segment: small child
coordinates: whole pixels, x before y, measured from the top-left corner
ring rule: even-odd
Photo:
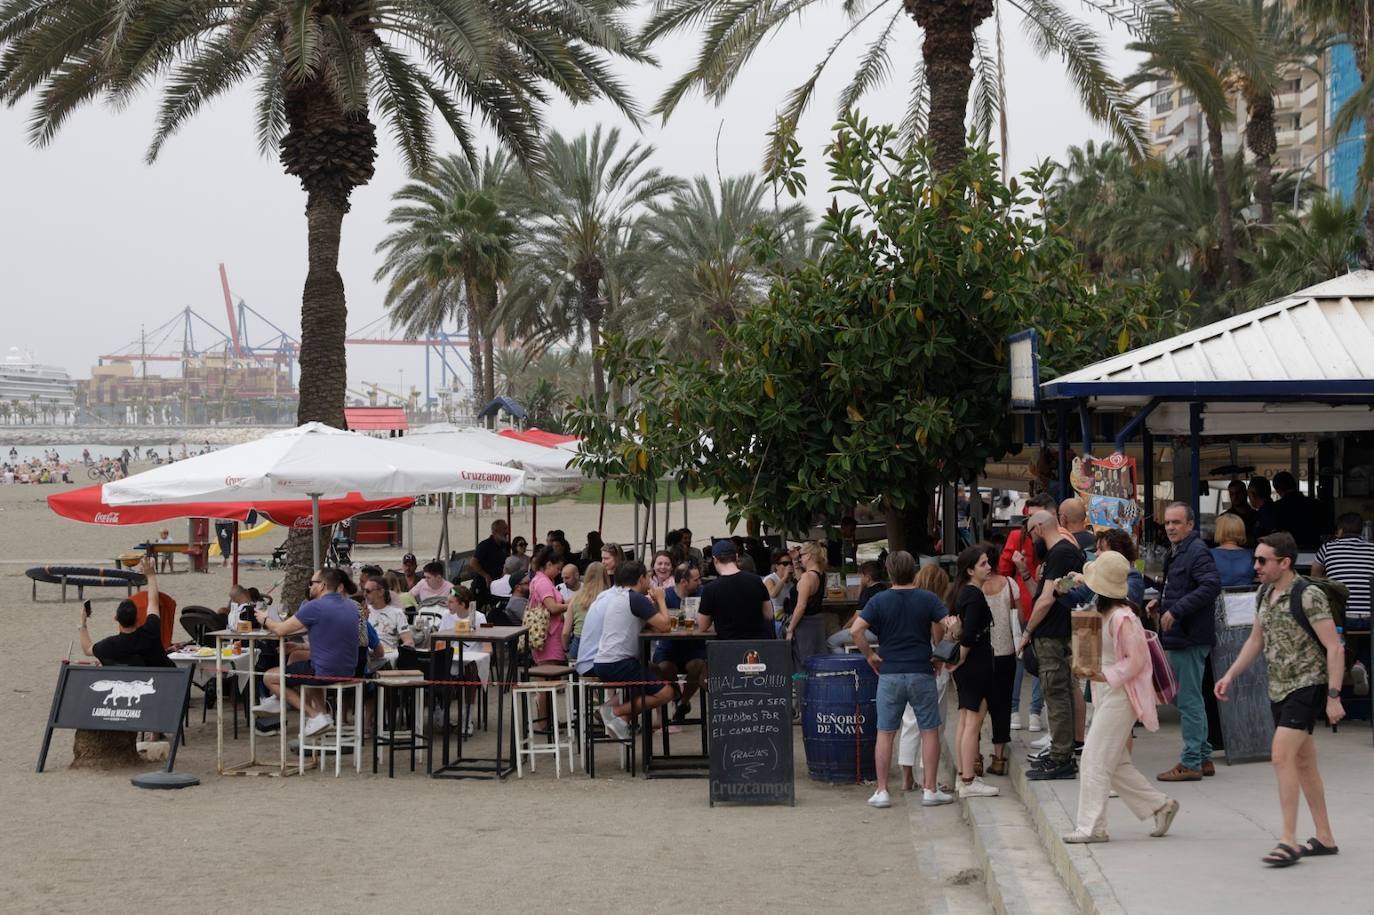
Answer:
[[[475,631],[488,623],[485,615],[473,607],[473,596],[466,587],[456,587],[449,596],[447,602],[448,612],[440,622],[440,632],[458,631],[460,621],[466,624],[469,631]],[[474,732],[472,712],[478,693],[477,685],[464,686],[463,737],[471,737]],[[491,650],[489,644],[465,640],[462,644],[464,658]],[[477,681],[480,676],[478,662],[465,660],[461,677],[465,681]]]

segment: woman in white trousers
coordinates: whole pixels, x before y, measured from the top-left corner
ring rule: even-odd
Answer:
[[[1151,732],[1158,729],[1151,660],[1143,626],[1127,598],[1127,578],[1131,565],[1124,555],[1109,551],[1085,566],[1082,579],[1096,595],[1096,607],[1103,617],[1101,670],[1076,670],[1077,676],[1092,679],[1094,718],[1081,757],[1079,778],[1080,790],[1075,831],[1062,836],[1067,844],[1107,842],[1106,805],[1112,789],[1139,820],[1153,819],[1152,837],[1165,836],[1180,805],[1155,788],[1132,763],[1128,742],[1133,724],[1138,720]]]

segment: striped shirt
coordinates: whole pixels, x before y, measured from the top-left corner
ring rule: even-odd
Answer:
[[[1325,577],[1345,585],[1350,593],[1346,612],[1369,614],[1371,608],[1371,578],[1374,574],[1374,543],[1368,542],[1357,536],[1349,536],[1330,540],[1321,547],[1316,555],[1316,560],[1322,567]]]

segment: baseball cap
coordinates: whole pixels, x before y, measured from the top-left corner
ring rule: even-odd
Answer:
[[[415,562],[417,561],[416,557],[414,553],[405,553],[402,558],[402,562]]]
[[[523,570],[512,573],[509,577],[509,582],[512,589],[513,589],[528,580],[528,572]]]
[[[723,539],[715,542],[712,547],[711,551],[713,558],[724,559],[729,559],[737,556],[737,552],[735,544],[730,539]]]

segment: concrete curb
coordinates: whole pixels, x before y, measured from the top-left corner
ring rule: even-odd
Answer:
[[[1029,764],[1024,760],[1030,746],[1015,733],[1008,747],[1009,779],[1031,818],[1042,846],[1060,879],[1085,915],[1123,915],[1126,911],[1087,846],[1066,844],[1062,840],[1063,834],[1073,831],[1076,824],[1049,784],[1027,780],[1026,774]]]
[[[958,799],[964,819],[970,824],[975,857],[984,874],[988,898],[996,915],[1036,915],[1047,912],[1062,913],[1066,904],[1075,903],[1081,912],[1121,913],[1121,908],[1095,909],[1083,905],[1085,896],[1064,875],[1042,836],[1043,827],[1032,808],[1024,803],[1024,780],[1015,792],[1022,808],[1022,816],[1016,816],[1003,797]],[[942,777],[947,770],[951,785],[957,781],[952,772],[954,728],[943,728]],[[1005,795],[1012,795],[1007,783],[1013,780],[994,779]],[[1047,882],[1054,882],[1056,889],[1050,894]],[[1067,849],[1055,835],[1055,842],[1062,849]],[[1026,862],[1028,852],[1034,856],[1034,861]],[[1050,877],[1049,863],[1057,880]],[[958,714],[952,706],[946,711]]]

